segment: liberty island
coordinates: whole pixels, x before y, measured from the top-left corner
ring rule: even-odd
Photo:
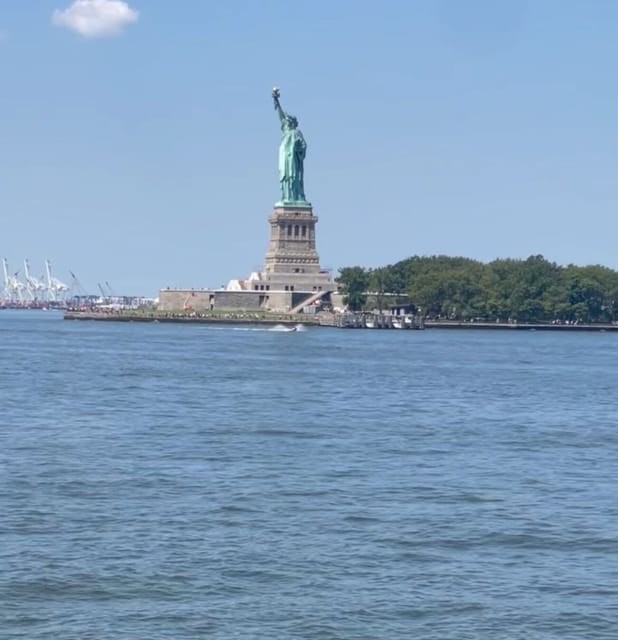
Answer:
[[[278,152],[279,198],[269,216],[270,237],[262,271],[251,273],[247,279],[231,279],[223,289],[165,289],[159,292],[159,311],[183,311],[189,309],[197,311],[260,311],[296,314],[309,311],[314,311],[324,305],[330,306],[336,286],[329,271],[321,268],[317,250],[315,229],[318,219],[305,195],[304,166],[308,145],[299,127],[298,118],[283,110],[279,88],[275,87],[272,91],[274,107],[279,119],[281,130],[281,138]]]
[[[552,291],[554,300],[546,299],[512,305],[510,297],[505,304],[500,288],[483,291],[477,288],[463,287],[472,292],[467,303],[460,294],[445,302],[439,286],[429,290],[418,289],[417,265],[426,264],[425,272],[435,272],[434,282],[462,278],[461,263],[470,268],[468,277],[474,279],[481,269],[491,274],[480,281],[497,283],[509,272],[511,282],[525,281],[524,272],[527,267],[538,267],[545,276],[561,273],[558,267],[545,262],[542,256],[532,256],[518,267],[518,262],[483,266],[445,257],[413,258],[375,270],[364,270],[360,267],[341,269],[337,284],[328,270],[321,268],[316,245],[316,225],[318,221],[305,189],[305,164],[308,146],[296,116],[282,108],[280,88],[274,87],[271,95],[281,132],[278,150],[278,197],[268,218],[270,235],[262,270],[252,272],[247,279],[236,278],[219,288],[167,288],[159,292],[157,308],[131,313],[107,315],[91,308],[92,314],[82,313],[84,309],[68,310],[67,319],[107,319],[220,322],[314,324],[352,328],[411,328],[538,329],[560,331],[618,331],[614,289],[607,273],[595,267],[574,274],[571,265],[560,278],[547,279],[546,290]],[[583,308],[577,290],[567,291],[565,283],[573,282],[575,286],[581,277],[597,283]],[[459,265],[457,273],[449,275],[448,262]],[[554,294],[564,288],[562,300]],[[536,313],[551,308],[553,312]]]

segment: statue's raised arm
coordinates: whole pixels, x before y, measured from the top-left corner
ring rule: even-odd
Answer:
[[[278,87],[274,87],[272,93],[274,103],[274,107],[278,114],[281,123],[284,125],[286,113],[282,110],[279,99],[280,97],[280,91]]]

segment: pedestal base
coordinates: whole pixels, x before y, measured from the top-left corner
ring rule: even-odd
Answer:
[[[316,249],[315,228],[318,218],[313,213],[311,203],[299,203],[297,204],[276,204],[268,219],[270,224],[270,242],[266,253],[264,270],[260,275],[263,280],[269,283],[271,289],[311,292],[336,289],[329,272],[321,269]]]

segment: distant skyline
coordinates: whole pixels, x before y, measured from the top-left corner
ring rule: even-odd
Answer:
[[[12,270],[22,269],[26,257],[37,276],[49,258],[59,279],[69,281],[72,270],[89,292],[97,294],[97,283],[109,282],[116,293],[154,295],[164,286],[215,287],[261,268],[268,240],[267,216],[278,198],[277,154],[280,132],[270,95],[273,85],[281,87],[282,107],[297,117],[308,144],[304,187],[318,217],[317,246],[323,267],[379,266],[415,255],[459,255],[484,261],[541,254],[560,264],[601,264],[618,269],[617,94],[616,82],[618,3],[608,0],[546,0],[503,3],[486,0],[288,2],[281,0],[172,3],[168,0],[38,0],[34,2],[4,2],[0,8],[0,64],[4,82],[0,97],[0,258],[7,256]]]

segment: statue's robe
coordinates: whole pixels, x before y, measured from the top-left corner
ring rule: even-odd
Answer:
[[[298,202],[305,202],[304,185],[304,162],[307,146],[303,136],[299,129],[290,127],[287,123],[282,123],[282,137],[279,150],[279,175],[281,186],[283,201]]]

